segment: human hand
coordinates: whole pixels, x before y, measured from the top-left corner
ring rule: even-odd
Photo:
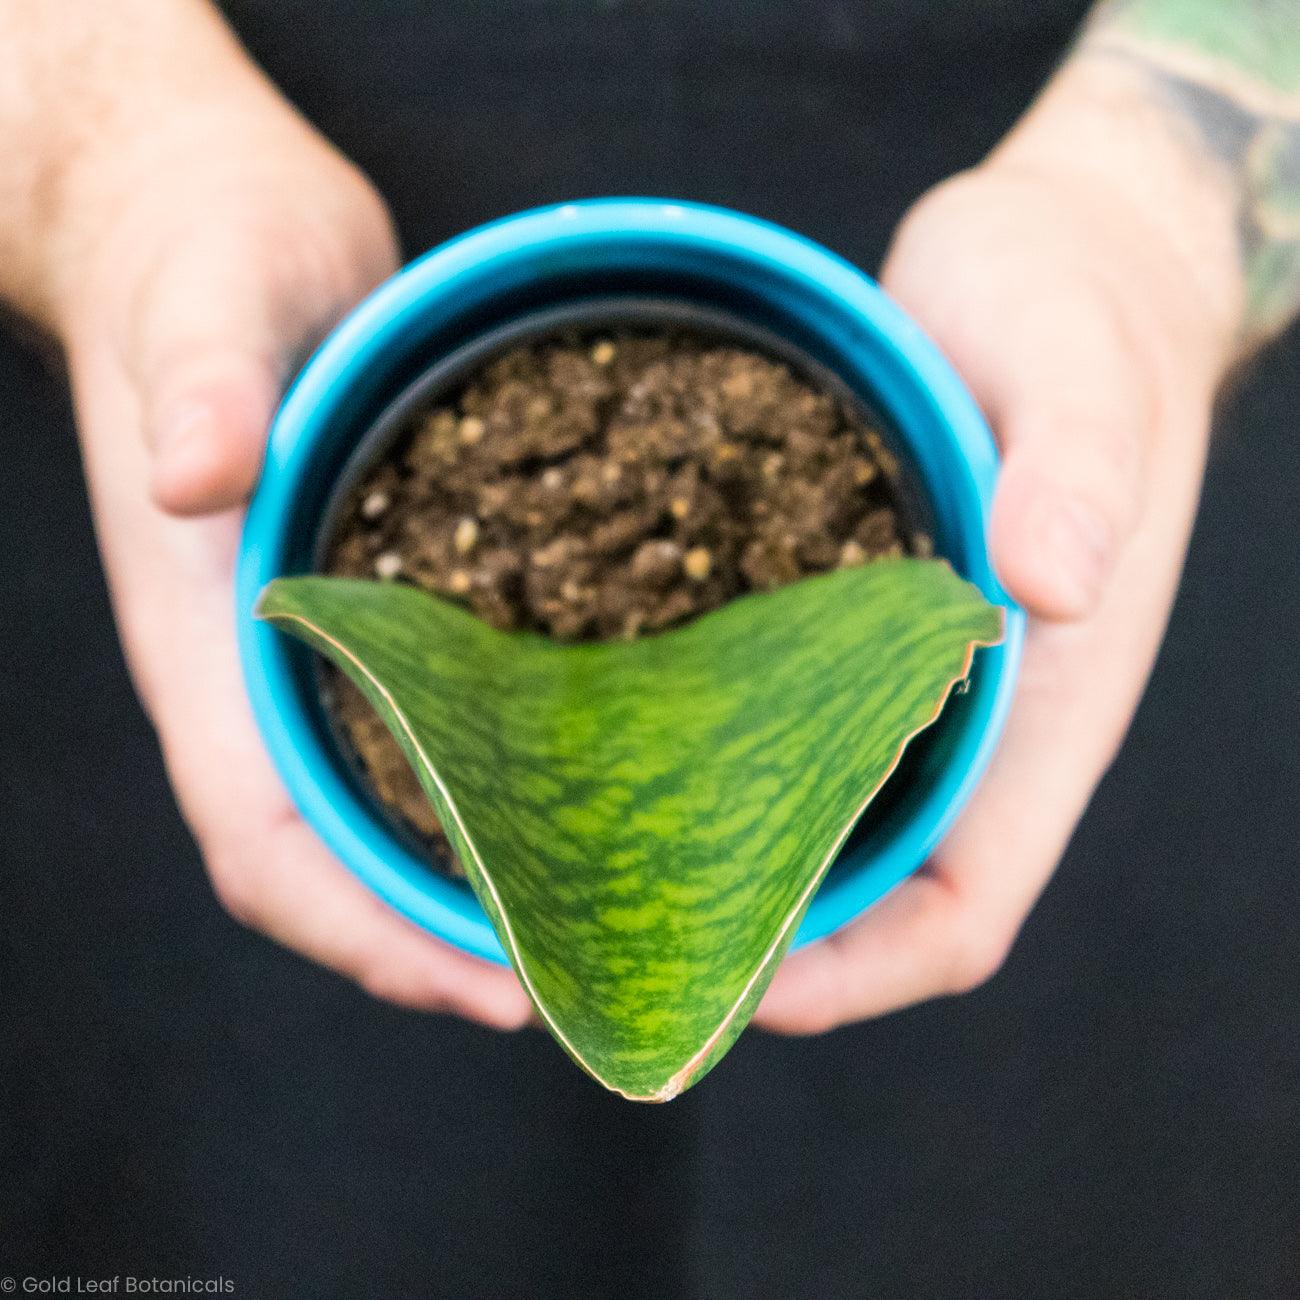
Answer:
[[[188,35],[184,73],[202,85],[123,85],[111,144],[100,141],[59,183],[65,217],[49,235],[57,244],[57,282],[45,296],[68,355],[96,525],[124,647],[138,690],[161,738],[170,778],[220,899],[235,917],[301,953],[351,977],[376,995],[419,1009],[451,1010],[491,1025],[516,1028],[527,1020],[529,1003],[512,974],[449,949],[395,914],[338,864],[298,816],[269,763],[247,705],[236,652],[232,575],[245,501],[259,472],[268,421],[287,375],[338,317],[396,265],[395,241],[386,209],[367,181],[284,103],[213,21]]]
[[[1159,646],[1178,579],[1199,491],[1215,389],[1228,362],[1240,295],[1226,201],[1218,203],[1211,180],[1156,135],[1143,138],[1150,109],[1134,112],[1122,69],[1058,87],[988,163],[928,194],[903,222],[883,270],[883,284],[945,350],[992,422],[1004,459],[991,522],[991,553],[1004,584],[1031,616],[1018,692],[1004,738],[980,789],[930,863],[845,930],[788,958],[756,1015],[756,1023],[781,1032],[815,1032],[981,984],[999,968],[1127,729]]]

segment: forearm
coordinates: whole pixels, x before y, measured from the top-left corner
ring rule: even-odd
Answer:
[[[1226,191],[1232,219],[1235,253],[1242,280],[1239,341],[1247,347],[1281,330],[1300,309],[1300,0],[1260,0],[1236,4],[1220,0],[1106,0],[1098,6],[1079,43],[1073,62],[1104,75],[1135,75],[1145,99],[1163,119],[1170,142],[1193,168],[1200,164],[1208,202],[1220,203]]]
[[[96,211],[111,197],[116,201],[137,177],[132,169],[149,166],[169,131],[190,131],[207,106],[228,105],[237,98],[260,104],[274,94],[206,0],[115,0],[111,5],[84,0],[9,0],[0,7],[0,137],[13,143],[0,160],[0,297],[47,325],[56,319],[67,276],[79,265],[81,246],[97,238]]]

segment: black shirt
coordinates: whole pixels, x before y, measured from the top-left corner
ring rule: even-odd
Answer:
[[[28,583],[0,583],[7,647],[0,775],[23,791],[0,844],[0,913],[17,936],[0,963],[5,1008],[20,1011],[1,1037],[0,1274],[228,1276],[240,1297],[498,1300],[973,1297],[1274,1297],[1300,1293],[1299,885],[1293,832],[1297,762],[1255,718],[1266,701],[1295,718],[1293,650],[1272,650],[1278,625],[1296,627],[1293,520],[1299,480],[1268,469],[1293,444],[1300,375],[1295,344],[1271,354],[1227,414],[1203,517],[1162,665],[1129,743],[1002,974],[983,990],[808,1041],[749,1034],[702,1085],[668,1107],[635,1107],[601,1093],[539,1032],[510,1036],[388,1008],[228,922],[211,899],[118,658],[80,489],[65,395],[27,353],[0,340],[0,401],[12,438],[0,551]],[[713,0],[232,0],[227,11],[250,48],[304,111],[370,172],[395,209],[408,254],[504,211],[575,196],[634,192],[715,201],[773,217],[874,268],[904,208],[931,183],[978,160],[1016,118],[1065,49],[1086,6],[1074,0]]]

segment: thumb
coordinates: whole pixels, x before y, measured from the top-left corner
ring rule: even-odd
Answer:
[[[1087,616],[1101,598],[1140,515],[1144,500],[1147,444],[1155,423],[1154,397],[1140,367],[1130,331],[1108,293],[1049,250],[1025,249],[1025,239],[1002,239],[971,249],[970,211],[956,232],[942,217],[903,230],[881,276],[885,286],[931,335],[962,375],[993,426],[1004,458],[989,528],[994,563],[1007,590],[1035,616],[1070,622]]]
[[[145,435],[154,454],[150,484],[152,498],[163,510],[180,515],[202,514],[230,508],[249,497],[261,468],[263,442],[283,373],[275,356],[229,345],[218,339],[178,339],[167,362],[158,367],[159,380],[145,386]]]
[[[1152,398],[1132,362],[1125,334],[1106,305],[1066,295],[1036,311],[1008,289],[985,307],[990,321],[1016,314],[1019,324],[992,348],[966,349],[957,363],[969,373],[997,433],[1005,457],[991,518],[990,541],[995,564],[1007,589],[1035,615],[1070,622],[1087,616],[1101,599],[1139,519],[1145,498],[1148,443],[1155,423]]]
[[[145,440],[151,452],[150,490],[159,507],[176,514],[199,514],[235,506],[250,493],[260,470],[266,427],[285,374],[293,326],[278,286],[257,277],[256,260],[235,249],[219,257],[198,238],[166,252],[139,285],[125,337],[119,340],[125,366],[137,389]]]
[[[145,440],[152,454],[150,492],[161,509],[180,515],[208,513],[236,506],[250,495],[261,469],[268,423],[291,366],[365,285],[339,289],[340,276],[304,257],[302,248],[261,247],[258,240],[205,240],[196,236],[160,259],[139,286],[129,328],[121,341],[124,362],[138,392]]]

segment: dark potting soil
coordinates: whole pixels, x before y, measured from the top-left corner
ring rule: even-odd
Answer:
[[[688,333],[569,336],[515,348],[492,361],[456,396],[414,418],[409,432],[365,475],[347,503],[327,551],[326,572],[410,583],[464,606],[499,630],[532,630],[562,640],[634,638],[674,627],[748,592],[770,590],[815,573],[891,555],[931,553],[930,538],[908,531],[900,506],[900,467],[877,430],[834,396],[811,386],[779,361]],[[427,799],[395,741],[355,686],[331,671],[326,695],[379,799],[428,842],[441,866],[452,866],[452,855]]]

